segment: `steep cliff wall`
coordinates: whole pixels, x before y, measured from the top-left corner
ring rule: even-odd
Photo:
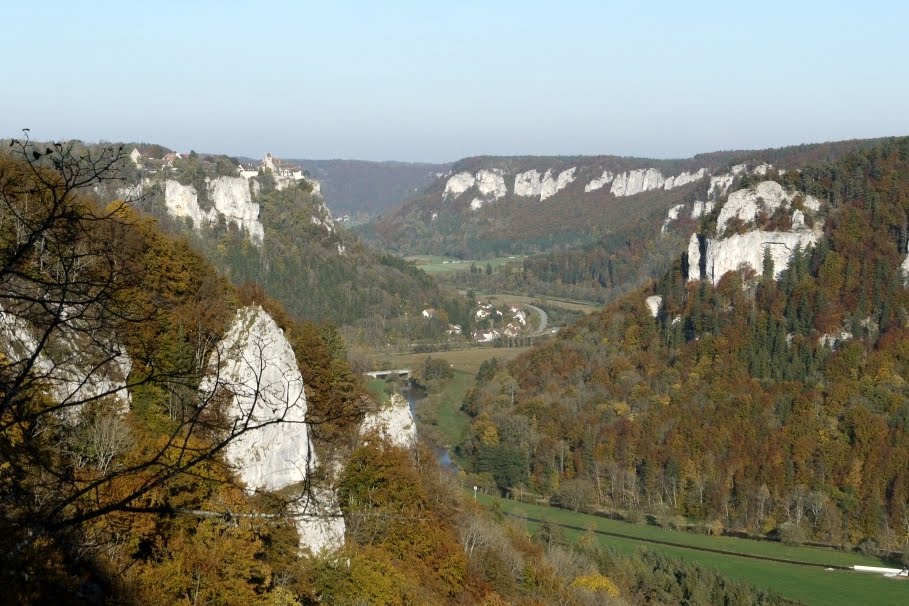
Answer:
[[[415,443],[417,434],[415,422],[406,399],[398,394],[393,394],[388,402],[379,410],[366,416],[361,425],[361,434],[365,436],[374,433],[386,439],[393,444],[403,447],[410,447]]]
[[[307,406],[303,382],[293,350],[279,327],[260,306],[240,308],[230,329],[220,343],[211,365],[211,371],[200,387],[203,394],[222,393],[230,397],[227,415],[241,423],[249,423],[250,429],[231,442],[225,450],[226,459],[235,467],[237,475],[251,493],[259,490],[274,491],[301,486],[317,464],[306,422]],[[315,553],[338,548],[343,544],[344,524],[331,490],[323,489],[303,497],[294,505],[302,547]]]
[[[188,217],[192,220],[193,228],[198,230],[213,223],[220,215],[229,223],[235,224],[241,231],[245,232],[253,244],[260,246],[264,239],[264,228],[259,219],[259,205],[252,201],[249,181],[241,177],[232,177],[222,176],[207,182],[207,193],[214,207],[204,212],[198,202],[198,193],[193,185],[183,185],[176,181],[169,179],[165,181],[165,203],[168,214],[178,218]]]

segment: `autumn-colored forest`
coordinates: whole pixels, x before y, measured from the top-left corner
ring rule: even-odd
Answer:
[[[463,448],[476,467],[500,487],[523,488],[590,506],[650,511],[665,521],[681,516],[733,530],[859,548],[869,552],[902,551],[909,540],[909,294],[902,269],[909,237],[909,139],[897,139],[779,178],[785,187],[815,196],[824,202],[825,233],[817,247],[793,251],[792,261],[776,282],[769,257],[762,272],[730,272],[716,284],[686,280],[686,258],[679,258],[664,276],[562,332],[558,339],[505,365],[487,364],[463,408],[473,416],[471,436]],[[664,297],[659,316],[652,318],[643,300],[652,293]],[[716,210],[701,227],[716,221]]]

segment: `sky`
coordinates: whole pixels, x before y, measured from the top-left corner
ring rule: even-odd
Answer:
[[[680,2],[536,1],[378,2],[229,1],[81,2],[6,2],[0,22],[0,50],[5,81],[0,90],[0,137],[16,136],[29,127],[33,138],[155,142],[174,149],[257,157],[268,151],[281,157],[447,162],[474,155],[618,155],[669,158],[716,150],[762,148],[810,142],[909,134],[909,1]]]

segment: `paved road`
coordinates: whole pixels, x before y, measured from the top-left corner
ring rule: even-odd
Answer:
[[[548,319],[546,312],[542,309],[533,305],[525,304],[525,307],[529,308],[535,311],[540,317],[540,324],[538,330],[531,336],[538,336],[544,333],[546,329],[547,325]]]

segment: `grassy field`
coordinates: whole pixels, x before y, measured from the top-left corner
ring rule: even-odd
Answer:
[[[752,559],[697,550],[704,548],[829,565],[850,566],[855,564],[888,565],[874,558],[819,548],[788,546],[773,542],[710,536],[671,531],[653,526],[632,524],[559,509],[520,503],[479,494],[479,499],[487,506],[497,502],[504,512],[592,530],[621,534],[634,538],[623,538],[594,534],[595,539],[601,544],[628,553],[642,547],[683,559],[695,561],[718,570],[723,574],[782,594],[810,605],[909,604],[909,581],[902,579],[889,579],[874,575]],[[569,540],[577,540],[585,533],[579,530],[563,529]],[[646,542],[654,540],[677,543],[688,547],[662,545]],[[527,521],[529,531],[534,533],[540,524]]]
[[[469,271],[472,264],[485,271],[487,264],[490,264],[495,269],[509,262],[520,262],[524,257],[520,255],[478,260],[462,260],[454,258],[430,255],[416,255],[406,257],[407,260],[415,262],[420,269],[429,274],[446,273],[461,271]]]

